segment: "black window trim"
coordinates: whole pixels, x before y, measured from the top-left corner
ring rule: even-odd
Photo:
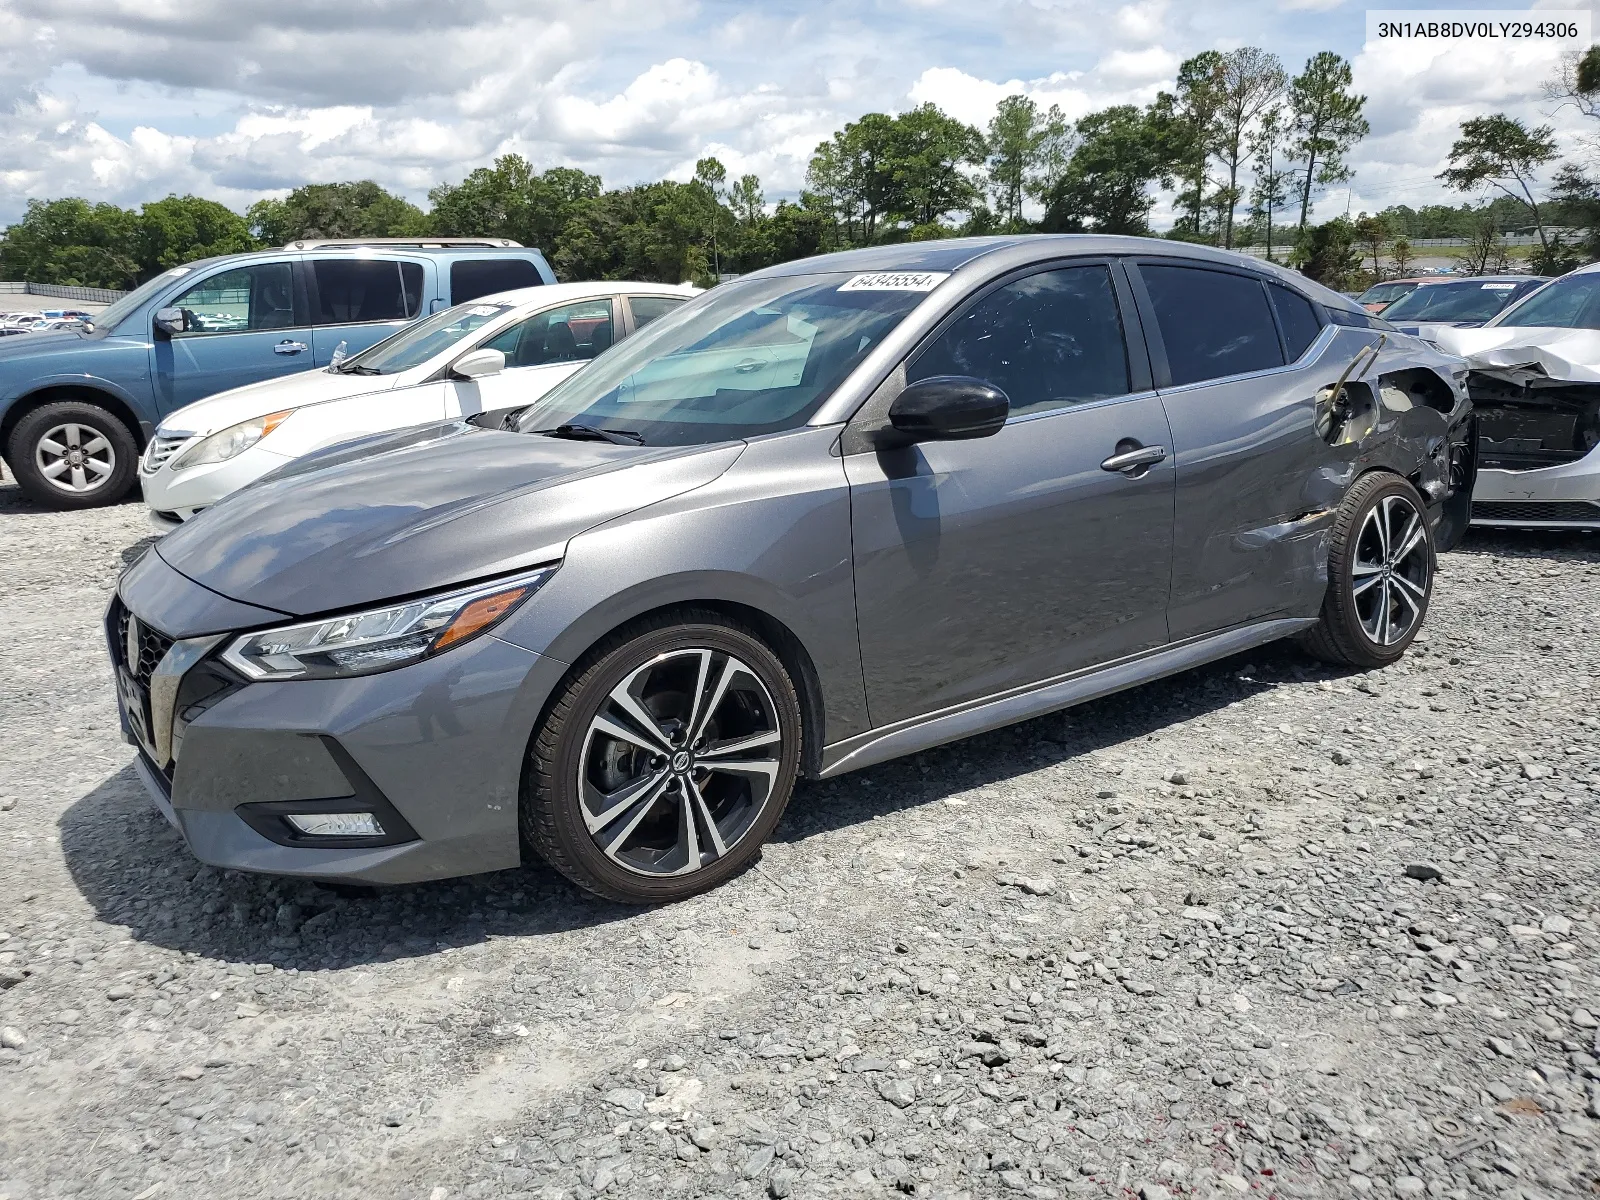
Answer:
[[[272,329],[214,330],[197,330],[174,333],[172,337],[186,340],[257,334],[287,333],[311,329],[310,312],[304,277],[299,256],[274,258],[226,265],[192,282],[168,303],[159,307],[181,307],[177,302],[196,287],[231,271],[286,264],[291,267],[291,294],[293,309],[293,324]]]
[[[1138,305],[1147,342],[1155,390],[1170,393],[1232,381],[1251,379],[1301,369],[1329,336],[1328,329],[1337,327],[1324,305],[1282,281],[1238,265],[1176,256],[1139,255],[1124,259]],[[1214,377],[1179,385],[1172,382],[1166,351],[1149,294],[1138,267],[1147,264],[1151,266],[1181,267],[1218,272],[1255,280],[1260,287],[1278,336],[1280,352],[1286,360],[1283,364],[1254,371]],[[1286,287],[1311,303],[1320,325],[1319,333],[1299,358],[1288,362],[1287,345],[1275,305],[1267,288],[1269,282]]]
[[[308,324],[319,329],[328,329],[359,326],[393,325],[398,329],[427,314],[430,302],[427,296],[428,290],[427,263],[424,259],[405,256],[371,255],[354,256],[319,254],[313,252],[303,258],[301,274],[306,295]],[[394,263],[399,281],[401,297],[405,296],[403,264],[408,262],[420,266],[424,272],[422,287],[418,294],[418,310],[410,317],[362,321],[318,322],[314,315],[320,312],[320,295],[315,274],[315,266],[318,261],[333,262],[372,261]]]
[[[1140,324],[1131,294],[1116,256],[1100,254],[1089,254],[1034,261],[993,278],[965,298],[939,321],[904,357],[899,365],[903,378],[908,378],[909,368],[953,325],[994,292],[1020,279],[1036,274],[1077,267],[1100,266],[1107,268],[1117,300],[1130,388],[1128,392],[1095,400],[1064,404],[1056,407],[1012,415],[1007,419],[1007,425],[1118,403],[1152,394],[1151,372],[1142,342],[1130,327],[1130,314]]]

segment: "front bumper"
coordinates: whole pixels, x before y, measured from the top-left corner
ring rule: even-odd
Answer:
[[[1600,448],[1574,462],[1525,470],[1480,468],[1473,492],[1472,524],[1482,526],[1571,529],[1600,529]]]
[[[391,884],[463,875],[516,866],[521,860],[516,812],[527,744],[546,698],[566,670],[565,665],[486,635],[429,660],[385,673],[352,679],[246,683],[215,664],[214,656],[230,639],[195,629],[216,623],[194,615],[199,599],[178,593],[200,588],[163,564],[140,564],[135,587],[123,586],[130,610],[144,627],[182,634],[174,646],[211,642],[215,649],[165,690],[174,710],[165,716],[171,737],[165,742],[137,725],[162,726],[158,689],[145,689],[149,712],[124,723],[124,737],[139,749],[138,770],[154,801],[201,861],[220,867],[275,874]],[[390,834],[389,844],[317,843],[283,822],[284,810],[376,811]],[[127,650],[118,646],[117,600],[107,622],[113,664],[125,671]],[[158,574],[174,602],[151,604],[151,574]]]
[[[258,444],[226,461],[175,471],[170,466],[178,454],[154,471],[147,471],[142,460],[139,469],[139,480],[144,500],[152,512],[151,525],[163,533],[177,527],[178,523],[215,504],[233,493],[292,460],[263,449]]]

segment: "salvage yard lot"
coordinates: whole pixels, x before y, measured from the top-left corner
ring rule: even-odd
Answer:
[[[761,865],[718,891],[670,908],[637,911],[590,900],[541,866],[449,883],[348,894],[199,867],[141,794],[118,730],[98,621],[116,573],[143,536],[144,506],[46,514],[0,487],[0,1196],[173,1197],[832,1196],[1200,1194],[1593,1195],[1600,1186],[1600,646],[1600,537],[1476,533],[1443,561],[1423,639],[1395,668],[1347,676],[1275,647],[1009,730],[799,790]]]

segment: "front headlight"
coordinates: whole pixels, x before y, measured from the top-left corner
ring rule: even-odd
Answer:
[[[228,460],[248,449],[270,433],[295,410],[284,410],[234,425],[210,435],[183,452],[171,466],[176,470]]]
[[[251,680],[281,680],[348,677],[380,672],[420,661],[491,629],[544,584],[557,568],[554,564],[514,577],[438,596],[395,604],[387,607],[243,635],[223,651],[222,660]]]

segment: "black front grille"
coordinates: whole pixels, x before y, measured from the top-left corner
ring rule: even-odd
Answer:
[[[1600,522],[1600,503],[1573,501],[1488,501],[1474,502],[1471,509],[1472,519],[1482,521],[1575,522]]]

